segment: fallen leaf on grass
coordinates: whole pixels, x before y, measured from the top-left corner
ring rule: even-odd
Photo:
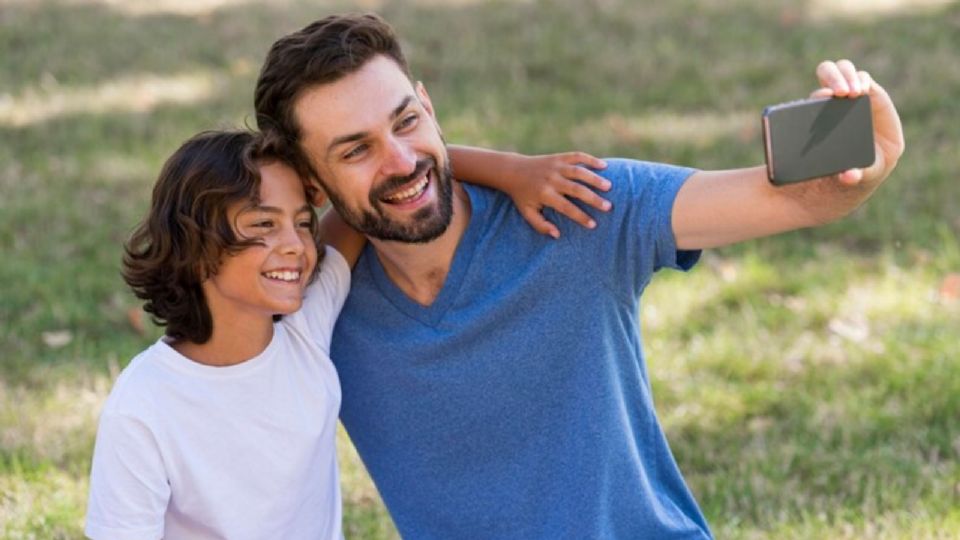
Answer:
[[[869,325],[865,318],[860,316],[844,318],[834,318],[830,320],[828,327],[831,332],[841,337],[856,343],[861,343],[870,337],[870,330]]]
[[[960,273],[953,273],[946,276],[941,283],[939,290],[939,295],[942,300],[946,302],[954,302],[960,299]]]
[[[127,319],[132,329],[139,335],[145,335],[146,331],[143,319],[143,311],[138,307],[136,308],[131,308],[127,310]]]
[[[46,331],[41,333],[42,340],[46,346],[54,349],[58,349],[67,346],[72,340],[72,333],[68,330],[58,330],[56,331]]]

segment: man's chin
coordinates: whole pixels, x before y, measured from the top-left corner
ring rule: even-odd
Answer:
[[[445,216],[435,213],[431,216],[416,221],[408,225],[392,222],[386,223],[382,222],[370,227],[365,227],[361,232],[370,237],[378,240],[404,243],[421,244],[430,242],[441,236],[449,227],[451,220],[451,216]]]

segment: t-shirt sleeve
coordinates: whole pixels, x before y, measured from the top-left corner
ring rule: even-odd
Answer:
[[[605,196],[614,204],[607,216],[597,216],[598,228],[587,232],[581,237],[594,248],[597,261],[607,261],[609,268],[606,273],[612,287],[621,290],[626,287],[625,293],[632,298],[638,297],[655,272],[662,268],[689,270],[699,258],[700,251],[677,250],[672,224],[672,212],[677,193],[694,170],[677,166],[621,159],[608,159],[608,168],[600,173],[611,180],[612,188]]]
[[[101,416],[95,444],[90,482],[85,534],[92,539],[161,539],[164,532],[164,519],[171,492],[162,459],[153,434],[141,421],[125,415],[105,411]]]
[[[351,277],[350,267],[342,255],[328,244],[318,277],[308,286],[301,310],[291,316],[291,322],[299,327],[325,351],[329,353],[333,328],[349,292]]]

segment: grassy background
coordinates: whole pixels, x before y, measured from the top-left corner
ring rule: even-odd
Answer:
[[[119,368],[158,336],[118,277],[119,247],[143,212],[160,163],[184,138],[201,129],[251,123],[252,87],[264,53],[274,38],[335,10],[377,9],[399,28],[415,71],[430,91],[449,141],[536,153],[575,149],[711,168],[742,166],[762,162],[758,115],[764,105],[803,97],[814,87],[813,68],[823,58],[851,57],[891,91],[904,121],[908,149],[896,172],[866,207],[838,224],[709,252],[694,273],[659,276],[643,301],[646,347],[659,411],[679,463],[719,538],[960,538],[960,153],[960,6],[953,2],[910,0],[845,2],[680,0],[667,2],[617,0],[336,2],[274,2],[269,6],[236,0],[71,0],[36,2],[0,0],[0,368],[0,538],[80,538],[90,457],[98,410]],[[391,538],[397,535],[345,436],[340,436],[347,536],[354,538]]]

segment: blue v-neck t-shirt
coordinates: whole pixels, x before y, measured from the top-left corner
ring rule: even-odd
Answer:
[[[402,536],[410,539],[710,538],[710,531],[673,458],[654,409],[639,329],[639,298],[654,272],[661,268],[689,269],[700,253],[677,250],[671,225],[672,202],[691,169],[627,160],[608,160],[608,167],[599,174],[612,180],[612,211],[596,216],[597,228],[591,231],[555,215],[547,215],[562,231],[556,241],[534,232],[503,193],[465,184],[472,213],[441,291],[431,306],[418,305],[392,283],[369,245],[354,269],[352,288],[335,329],[332,354],[342,385],[342,421],[379,490]]]

